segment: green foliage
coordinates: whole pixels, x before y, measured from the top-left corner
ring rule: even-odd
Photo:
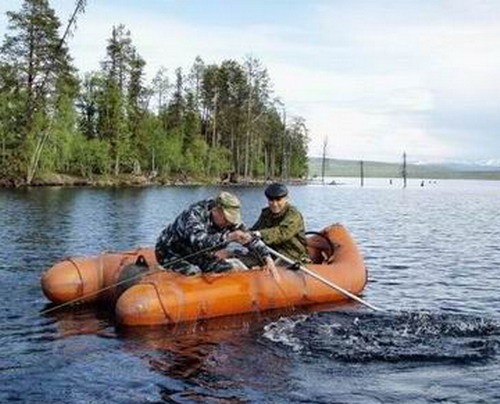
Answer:
[[[110,149],[109,145],[106,141],[98,139],[86,139],[84,135],[80,134],[76,134],[71,145],[71,171],[68,172],[90,178],[95,174],[108,174],[111,163],[110,154]]]
[[[70,162],[72,157],[71,150],[73,139],[75,135],[76,122],[77,118],[73,103],[73,97],[70,91],[65,91],[65,88],[61,88],[58,92],[59,96],[56,104],[56,108],[52,122],[52,126],[47,129],[48,133],[46,144],[41,154],[39,163],[41,172],[71,172],[71,167]]]
[[[182,131],[183,127],[183,121],[185,110],[184,85],[184,79],[181,68],[177,68],[175,73],[176,77],[175,85],[175,89],[166,111],[167,123],[167,129],[171,130],[174,129],[178,129]]]
[[[77,98],[76,106],[78,113],[78,125],[81,132],[88,138],[94,138],[98,136],[98,108],[100,92],[101,90],[102,92],[103,80],[102,74],[93,72],[85,74],[82,81],[80,91]]]
[[[189,149],[186,153],[185,163],[183,169],[187,171],[188,174],[193,175],[207,175],[206,157],[208,153],[209,148],[205,141],[199,136],[196,136]]]
[[[196,110],[195,105],[195,100],[193,94],[189,93],[187,97],[187,106],[184,118],[183,131],[183,152],[186,153],[187,151],[197,147],[196,142],[197,138],[200,134],[200,129],[201,129],[199,116]]]
[[[131,34],[123,25],[113,26],[105,49],[106,55],[98,71],[83,75],[79,84],[68,51],[59,35],[60,22],[46,0],[24,0],[19,12],[8,12],[9,30],[1,47],[0,62],[0,173],[4,176],[26,175],[28,182],[38,169],[43,173],[69,173],[90,177],[96,174],[155,173],[165,177],[179,175],[211,179],[230,172],[246,177],[297,177],[307,173],[307,130],[302,118],[286,121],[283,105],[274,98],[271,80],[264,66],[256,58],[247,58],[242,62],[227,60],[207,66],[199,55],[185,75],[180,68],[174,69],[173,77],[169,77],[166,68],[160,68],[149,87],[145,80],[146,62],[135,48]],[[83,12],[85,1],[79,0],[76,11]]]
[[[73,96],[76,94],[76,82],[67,49],[59,36],[60,22],[46,0],[24,0],[20,12],[7,12],[9,23],[9,31],[1,47],[0,68],[2,72],[2,85],[5,90],[22,100],[16,106],[16,110],[12,117],[17,121],[13,124],[18,128],[19,152],[15,153],[18,161],[15,165],[25,170],[28,184],[30,182],[40,163],[44,147],[49,135],[45,130],[50,130],[50,122],[56,118],[57,103],[62,91]]]
[[[181,133],[176,132],[168,136],[160,136],[158,140],[157,159],[160,172],[164,175],[181,172],[184,162],[184,158],[182,152],[182,148],[183,142]]]
[[[207,176],[214,178],[220,178],[223,173],[227,173],[232,171],[232,160],[231,151],[224,147],[216,147],[214,148],[210,148],[208,152],[208,163],[207,165],[208,169]]]

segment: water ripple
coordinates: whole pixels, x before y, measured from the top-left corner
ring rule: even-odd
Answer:
[[[367,179],[365,188],[349,185],[338,187],[290,186],[293,203],[302,211],[309,230],[318,230],[336,221],[346,225],[364,255],[370,278],[362,298],[387,311],[368,314],[363,306],[352,304],[338,312],[297,315],[308,311],[287,311],[276,316],[263,312],[256,323],[238,316],[223,324],[214,320],[192,325],[189,333],[177,333],[181,329],[139,330],[133,338],[116,329],[109,311],[84,306],[40,316],[47,302],[40,289],[40,273],[64,257],[93,255],[105,250],[118,251],[153,243],[163,226],[175,217],[182,207],[220,191],[218,187],[156,187],[141,189],[44,188],[25,190],[0,190],[0,237],[3,243],[0,252],[0,323],[0,402],[186,402],[385,402],[499,402],[500,380],[499,340],[500,298],[497,285],[500,274],[500,189],[495,182],[441,181],[428,187],[399,189],[377,186],[375,179]],[[242,199],[244,221],[251,225],[266,202],[261,187],[239,187],[232,190]]]
[[[270,340],[304,353],[310,358],[326,357],[351,363],[376,361],[389,362],[433,362],[452,361],[466,364],[493,358],[497,355],[500,339],[500,323],[479,317],[442,313],[418,312],[403,312],[396,314],[355,314],[351,312],[346,314],[340,313],[325,313],[292,319],[284,319],[268,325],[263,336]]]

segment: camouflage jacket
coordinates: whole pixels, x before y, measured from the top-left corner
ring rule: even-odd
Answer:
[[[155,250],[158,261],[162,266],[172,259],[187,257],[187,260],[199,266],[204,272],[215,259],[212,254],[219,246],[221,250],[225,246],[228,233],[236,229],[235,225],[225,229],[221,229],[217,227],[212,218],[211,211],[215,204],[215,199],[208,199],[195,203],[181,213],[177,218],[162,231],[156,243]],[[262,257],[270,255],[264,244],[252,241],[247,247]],[[186,256],[194,254],[205,249],[210,250],[205,253],[197,254],[191,258]]]
[[[304,262],[308,261],[308,256],[306,246],[305,227],[303,218],[300,212],[292,205],[287,205],[282,212],[276,215],[267,207],[262,210],[261,214],[256,223],[252,226],[251,230],[258,230],[261,234],[262,239],[264,243],[286,256],[292,259]]]

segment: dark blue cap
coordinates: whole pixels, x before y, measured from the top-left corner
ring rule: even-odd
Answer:
[[[284,184],[280,183],[272,183],[266,188],[265,193],[266,197],[269,199],[278,199],[284,197],[288,195],[288,190],[286,186]]]

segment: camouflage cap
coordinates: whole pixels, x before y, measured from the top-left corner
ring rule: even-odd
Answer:
[[[241,211],[240,209],[241,205],[239,199],[234,195],[228,192],[223,191],[217,196],[216,200],[216,204],[222,209],[225,219],[229,222],[233,224],[241,224]]]

